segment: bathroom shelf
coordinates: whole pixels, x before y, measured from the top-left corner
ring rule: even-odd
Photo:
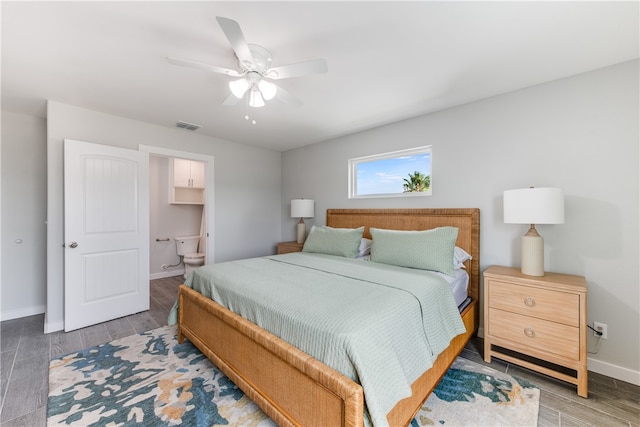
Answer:
[[[205,193],[203,189],[172,187],[171,190],[170,204],[189,204],[204,205],[204,197]]]

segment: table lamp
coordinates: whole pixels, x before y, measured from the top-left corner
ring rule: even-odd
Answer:
[[[306,236],[306,226],[302,218],[314,218],[314,200],[306,199],[292,199],[291,202],[291,218],[301,218],[297,225],[297,243],[304,243]]]
[[[564,197],[563,190],[558,188],[531,188],[504,191],[503,197],[504,223],[530,224],[530,229],[521,239],[521,270],[522,274],[533,276],[544,276],[544,241],[535,228],[535,224],[564,224]]]

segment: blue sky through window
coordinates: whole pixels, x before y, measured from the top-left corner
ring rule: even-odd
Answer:
[[[420,172],[426,175],[431,175],[431,152],[414,155],[361,162],[357,163],[357,185],[356,194],[360,196],[362,195],[383,194],[392,194],[403,193],[403,189],[404,179],[407,178],[416,171]]]

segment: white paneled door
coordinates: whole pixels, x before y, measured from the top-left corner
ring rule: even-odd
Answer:
[[[149,310],[149,275],[148,222],[149,216],[148,153],[72,140],[64,140],[64,169],[65,299],[64,325],[65,332],[139,312]]]

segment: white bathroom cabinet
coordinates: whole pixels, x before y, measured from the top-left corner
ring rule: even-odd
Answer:
[[[169,163],[169,174],[170,178],[169,199],[171,204],[194,204],[203,205],[205,193],[205,166],[204,162],[192,160],[173,158]]]
[[[184,159],[173,159],[174,177],[174,187],[203,188],[205,187],[205,176],[204,162]]]

